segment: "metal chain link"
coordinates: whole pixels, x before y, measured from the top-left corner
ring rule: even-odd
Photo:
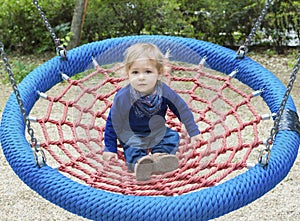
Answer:
[[[4,46],[2,42],[0,42],[0,53],[5,66],[5,68],[8,74],[10,82],[17,100],[18,104],[26,126],[27,127],[27,131],[31,139],[31,146],[33,150],[34,157],[36,161],[38,166],[41,167],[46,164],[46,158],[44,152],[40,147],[38,142],[34,135],[34,130],[33,130],[27,117],[26,109],[25,108],[16,82],[10,65],[4,49]]]
[[[299,52],[296,60],[297,60],[292,72],[287,88],[280,106],[275,118],[273,127],[271,128],[270,135],[266,142],[266,146],[265,149],[260,152],[259,161],[260,164],[265,167],[268,163],[270,158],[271,150],[271,146],[273,143],[275,139],[277,133],[279,129],[280,121],[284,111],[285,106],[287,102],[294,83],[296,79],[297,72],[299,71],[300,63],[300,54]]]
[[[244,45],[240,46],[240,47],[237,52],[237,57],[240,58],[244,58],[248,51],[248,46],[252,41],[253,37],[254,37],[257,30],[260,26],[264,17],[266,14],[270,4],[272,3],[272,0],[266,0],[265,5],[261,13],[253,27],[250,33],[246,39]]]
[[[283,99],[281,103],[278,111],[275,117],[274,124],[270,131],[270,135],[266,142],[266,146],[265,149],[260,152],[259,160],[258,160],[260,164],[264,167],[269,164],[268,163],[270,158],[271,150],[271,146],[273,143],[278,132],[280,123],[284,110],[285,106],[287,102],[294,83],[296,79],[297,72],[299,71],[300,59],[300,54],[299,52],[296,61],[297,59],[297,61],[294,67],[285,93]],[[262,11],[255,24],[250,33],[246,39],[244,45],[240,46],[240,47],[237,52],[237,58],[244,58],[244,57],[248,51],[248,46],[252,41],[253,37],[254,37],[257,30],[260,26],[264,17],[266,14],[270,4],[272,3],[272,0],[266,0],[265,5]]]
[[[65,47],[61,44],[59,38],[58,39],[46,16],[42,9],[39,5],[38,0],[33,0],[33,3],[36,7],[39,12],[40,15],[43,20],[44,23],[46,27],[50,33],[51,36],[54,42],[56,47],[56,51],[58,55],[64,58],[66,58],[66,56],[67,52]]]

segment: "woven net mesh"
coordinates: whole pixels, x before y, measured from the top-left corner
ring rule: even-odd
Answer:
[[[169,69],[164,78],[164,82],[177,92],[188,104],[203,135],[204,139],[195,145],[191,145],[187,132],[184,127],[171,111],[167,111],[166,122],[167,126],[179,132],[181,138],[177,155],[181,163],[177,170],[161,175],[153,175],[150,181],[136,181],[134,174],[129,172],[125,163],[121,145],[118,149],[118,159],[106,163],[102,158],[105,123],[115,94],[120,88],[127,84],[126,77],[122,76],[122,66],[115,65],[111,69],[97,66],[95,71],[82,74],[81,78],[70,78],[58,88],[54,89],[54,96],[47,94],[46,99],[40,99],[32,110],[31,115],[38,114],[43,109],[41,116],[37,116],[39,131],[43,133],[43,137],[39,137],[41,146],[46,152],[49,165],[56,168],[70,178],[95,188],[122,194],[155,196],[160,195],[179,195],[216,185],[224,180],[236,175],[236,171],[240,172],[246,168],[250,153],[262,143],[258,136],[258,125],[262,119],[256,112],[251,102],[253,97],[252,93],[246,93],[236,87],[232,81],[238,81],[229,76],[207,72],[202,65],[169,64]]]

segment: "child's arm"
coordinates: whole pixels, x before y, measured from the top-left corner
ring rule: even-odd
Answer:
[[[103,155],[103,160],[108,161],[114,158],[117,159],[117,136],[113,127],[112,121],[111,118],[111,112],[110,112],[106,122],[106,124],[104,138],[105,147]]]
[[[169,90],[167,87],[167,92],[165,95],[168,101],[168,105],[171,110],[185,126],[190,137],[192,137],[196,136],[200,134],[200,129],[199,131],[198,126],[195,122],[194,117],[190,109],[187,104],[176,92],[169,88]]]
[[[122,130],[123,125],[123,121],[122,119],[120,110],[124,110],[117,105],[119,105],[118,96],[115,96],[114,100],[113,105],[110,110],[109,114],[106,120],[106,125],[105,129],[104,138],[105,147],[103,155],[103,159],[107,161],[112,159],[113,158],[117,158],[117,145],[118,135],[120,135]]]

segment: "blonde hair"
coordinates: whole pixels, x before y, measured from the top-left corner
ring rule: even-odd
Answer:
[[[129,69],[130,69],[132,64],[138,59],[143,58],[149,59],[151,61],[155,63],[156,67],[160,74],[163,74],[164,70],[164,61],[165,57],[156,45],[149,43],[138,43],[131,46],[126,50],[124,62],[125,62],[125,72],[128,73]]]

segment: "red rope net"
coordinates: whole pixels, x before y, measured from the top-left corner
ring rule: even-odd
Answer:
[[[136,181],[134,174],[127,171],[121,146],[118,153],[119,159],[108,162],[103,161],[102,154],[104,148],[103,139],[105,122],[115,94],[120,88],[126,84],[126,78],[117,76],[121,68],[105,69],[98,66],[95,71],[78,80],[69,78],[63,85],[62,91],[58,92],[62,86],[54,89],[54,93],[59,95],[48,96],[33,110],[32,115],[47,107],[46,111],[37,120],[45,137],[40,146],[47,151],[47,163],[77,181],[93,187],[122,194],[139,195],[178,195],[215,185],[235,175],[235,171],[239,171],[245,168],[251,151],[262,143],[258,137],[258,125],[261,121],[261,116],[256,113],[251,102],[252,94],[246,94],[232,84],[232,77],[204,72],[201,66],[178,66],[170,64],[170,73],[166,74],[164,81],[169,85],[186,100],[204,137],[204,139],[195,146],[191,145],[185,129],[170,110],[167,114],[167,125],[180,133],[181,139],[179,149],[177,154],[180,160],[180,167],[175,171],[161,175],[153,175],[151,180],[144,182]]]

